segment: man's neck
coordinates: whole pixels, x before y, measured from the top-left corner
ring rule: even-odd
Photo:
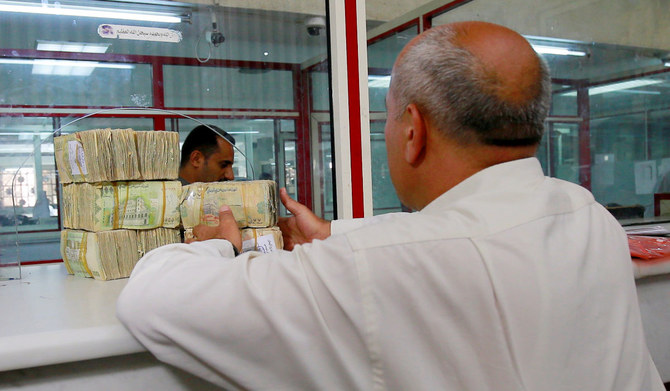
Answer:
[[[179,179],[182,181],[182,185],[185,181],[188,184],[195,182],[196,182],[194,173],[189,170],[188,167],[181,167],[179,171]]]
[[[505,147],[485,145],[472,145],[464,146],[451,141],[433,143],[427,151],[426,158],[421,166],[416,168],[416,191],[413,196],[413,208],[419,210],[426,206],[435,199],[468,178],[480,171],[495,165],[511,161],[535,156],[538,145],[518,147]]]

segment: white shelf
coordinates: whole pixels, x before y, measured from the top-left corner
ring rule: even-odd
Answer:
[[[0,325],[0,371],[71,362],[141,352],[146,351],[126,330],[115,316],[116,299],[128,280],[99,281],[67,275],[63,263],[22,267],[22,280],[0,281],[0,307],[2,314]]]

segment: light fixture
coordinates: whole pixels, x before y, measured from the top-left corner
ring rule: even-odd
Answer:
[[[36,49],[42,51],[54,51],[69,52],[92,53],[105,53],[111,45],[108,43],[98,43],[76,42],[52,41],[37,40]]]
[[[23,65],[33,65],[32,74],[45,75],[78,76],[89,76],[96,68],[119,69],[134,69],[134,64],[113,63],[90,61],[56,60],[46,59],[0,59],[0,64]]]
[[[374,75],[369,75],[368,78],[368,87],[371,88],[389,88],[391,76],[389,75],[382,76]]]
[[[670,67],[670,61],[665,61],[664,64],[665,67]]]
[[[182,23],[182,16],[174,13],[158,12],[154,12],[135,10],[104,8],[63,5],[64,4],[52,5],[44,3],[6,2],[0,2],[0,12],[11,12],[52,15],[102,18],[153,22],[168,23]]]
[[[532,45],[533,49],[538,53],[543,54],[559,55],[568,56],[585,56],[587,52],[561,47],[550,46],[542,45]]]
[[[589,96],[590,96],[612,92],[641,93],[639,94],[661,94],[657,91],[631,90],[635,88],[652,85],[661,83],[665,80],[647,79],[638,79],[615,83],[589,88]],[[568,96],[576,96],[576,91],[572,91],[561,95]]]
[[[251,130],[248,130],[244,131],[229,131],[226,133],[233,134],[258,134],[261,132],[257,131]]]

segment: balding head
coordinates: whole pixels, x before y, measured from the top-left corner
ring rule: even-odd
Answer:
[[[542,137],[544,120],[548,112],[551,90],[549,73],[546,65],[522,36],[511,30],[498,25],[482,22],[460,22],[431,28],[411,41],[399,56],[394,67],[390,90],[401,114],[409,103],[415,103],[430,123],[446,136],[465,144],[472,143],[503,146],[521,146],[538,144]]]

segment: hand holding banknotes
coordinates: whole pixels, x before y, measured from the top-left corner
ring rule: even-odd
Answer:
[[[293,217],[283,217],[279,218],[278,224],[282,232],[285,250],[292,250],[295,245],[308,243],[315,239],[324,239],[330,236],[330,221],[325,220],[317,216],[308,208],[304,205],[290,198],[285,188],[280,189],[280,198],[286,209],[292,213]]]
[[[200,224],[193,228],[193,239],[187,239],[186,242],[191,243],[197,241],[202,241],[212,239],[224,239],[229,241],[237,250],[239,252],[242,247],[241,233],[238,227],[237,223],[229,206],[223,205],[219,210],[219,222],[217,226],[212,226]]]

